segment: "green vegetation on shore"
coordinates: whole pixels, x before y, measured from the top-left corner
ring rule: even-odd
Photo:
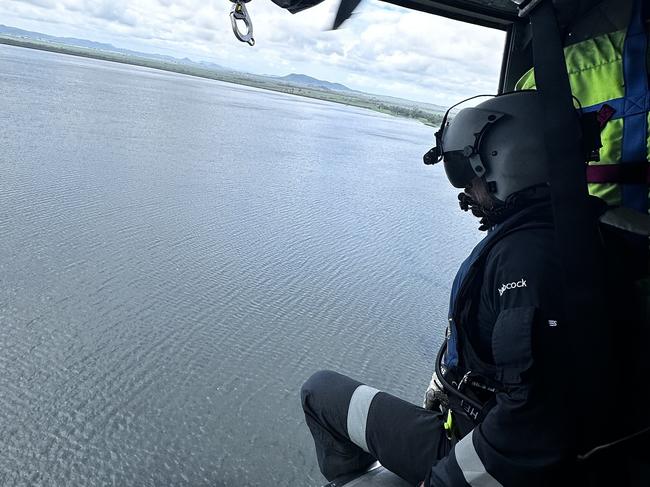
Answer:
[[[440,112],[427,110],[412,102],[390,99],[354,91],[339,91],[289,84],[271,77],[259,76],[231,71],[213,69],[202,67],[197,63],[174,62],[125,54],[119,52],[88,48],[5,35],[0,35],[0,43],[14,46],[41,50],[151,68],[248,86],[364,108],[392,115],[416,119],[428,125],[436,126],[440,124],[442,117]]]

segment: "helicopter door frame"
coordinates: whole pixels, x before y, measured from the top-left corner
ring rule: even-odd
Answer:
[[[507,28],[499,81],[498,90],[498,94],[513,91],[517,82],[533,65],[531,42],[531,35],[530,26],[527,21],[522,20],[513,23]]]

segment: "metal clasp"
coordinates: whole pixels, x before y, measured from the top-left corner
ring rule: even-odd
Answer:
[[[460,392],[463,387],[468,381],[472,372],[471,370],[470,370],[465,373],[457,387],[457,391],[458,389]]]
[[[245,3],[250,0],[231,0],[234,4],[230,13],[231,24],[234,33],[238,40],[248,43],[250,46],[254,46],[255,42],[253,38],[253,27],[252,22],[245,6]],[[242,20],[246,28],[246,33],[244,34],[240,31],[236,20]]]

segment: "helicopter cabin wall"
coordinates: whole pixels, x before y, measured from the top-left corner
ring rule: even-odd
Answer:
[[[528,22],[523,20],[513,23],[508,27],[503,55],[499,86],[499,93],[514,91],[517,82],[530,68],[533,62],[531,44],[531,31]]]

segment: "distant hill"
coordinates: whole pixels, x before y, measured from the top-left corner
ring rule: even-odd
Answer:
[[[64,37],[57,37],[7,26],[0,24],[0,35],[4,35],[65,45],[90,49],[94,49],[99,51],[117,53],[124,55],[158,60],[170,63],[194,65],[216,70],[225,70],[227,69],[215,63],[207,62],[195,62],[188,58],[180,59],[171,56],[152,53],[147,53],[120,48],[116,47],[111,44],[95,42],[83,39]]]
[[[447,111],[447,107],[442,106],[430,103],[420,102],[415,102],[407,99],[403,99],[395,97],[384,95],[372,95],[383,101],[391,104],[402,105],[406,104],[409,105],[416,105],[421,108],[434,113],[438,112],[443,114]]]
[[[293,73],[288,75],[275,78],[279,81],[295,85],[339,91],[352,91],[351,89],[339,83],[334,83],[318,79],[302,74],[297,74]]]
[[[259,75],[232,70],[211,62],[203,61],[194,61],[186,57],[181,59],[170,56],[122,49],[109,44],[68,37],[57,37],[6,26],[0,24],[0,44],[10,45],[133,65],[233,83],[355,106],[393,115],[415,119],[432,126],[439,126],[445,109],[436,105],[353,90],[342,84],[317,79],[307,75],[294,73],[284,76]]]

